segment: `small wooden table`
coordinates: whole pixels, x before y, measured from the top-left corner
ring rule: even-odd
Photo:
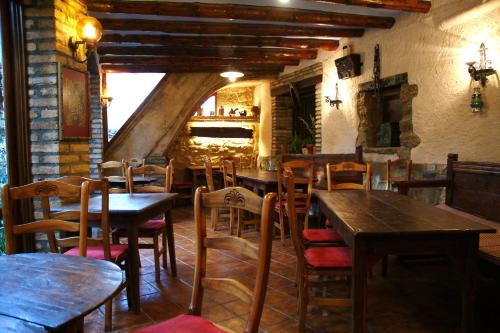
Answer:
[[[17,332],[38,332],[46,330],[56,330],[65,331],[76,325],[81,318],[96,309],[118,293],[124,281],[123,272],[116,264],[102,260],[96,260],[83,257],[46,253],[31,253],[0,256],[0,332],[8,331]]]
[[[246,187],[250,187],[256,190],[261,190],[264,194],[277,191],[278,186],[277,171],[266,171],[258,169],[238,169],[236,173],[237,179],[242,186]]]
[[[352,333],[366,333],[366,276],[369,259],[380,258],[389,254],[415,254],[442,253],[447,255],[462,273],[462,332],[473,332],[473,318],[475,291],[477,255],[479,243],[479,233],[494,233],[495,229],[469,220],[393,192],[383,191],[342,190],[330,192],[323,190],[313,190],[313,194],[319,198],[320,211],[329,218],[353,252],[352,289],[353,305],[352,310],[353,318]]]
[[[134,176],[133,181],[135,186],[136,185],[144,185],[149,184],[158,180],[157,178],[144,176]],[[109,181],[110,187],[116,187],[125,188],[126,183],[126,179],[122,177],[112,177],[108,179]]]
[[[128,301],[131,308],[135,313],[139,313],[140,309],[140,280],[138,248],[138,228],[140,224],[159,215],[164,214],[167,228],[167,242],[170,259],[172,275],[176,277],[176,270],[175,249],[173,227],[171,219],[171,210],[173,206],[173,201],[178,193],[148,193],[120,194],[109,194],[109,218],[110,226],[122,228],[127,230],[129,253],[128,259],[130,263],[131,270],[128,283],[130,289]],[[97,196],[90,199],[89,204],[89,211],[97,213],[101,211],[101,196]],[[79,209],[79,204],[70,204],[64,205],[59,209]]]

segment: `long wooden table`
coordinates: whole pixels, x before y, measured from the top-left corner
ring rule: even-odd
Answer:
[[[136,193],[132,194],[109,194],[109,216],[110,226],[126,229],[128,240],[130,268],[131,270],[127,288],[131,288],[128,294],[128,299],[129,305],[134,312],[139,313],[140,309],[140,280],[138,248],[138,226],[142,223],[159,215],[164,214],[167,228],[167,241],[172,275],[176,277],[176,268],[175,251],[173,227],[171,219],[171,210],[173,206],[173,201],[178,193]],[[90,199],[89,204],[89,212],[99,213],[101,209],[101,196],[97,196]],[[64,205],[60,209],[78,209],[79,204],[70,204]]]
[[[456,265],[462,275],[462,332],[473,332],[473,319],[476,278],[476,269],[479,240],[479,233],[492,233],[496,231],[489,227],[455,215],[399,194],[387,191],[374,191],[346,190],[330,192],[323,190],[313,190],[313,194],[319,199],[320,212],[330,219],[347,244],[352,249],[353,265],[352,276],[353,318],[352,333],[366,333],[366,298],[368,259],[381,258],[388,254],[400,254],[439,253],[446,254]]]
[[[118,293],[125,281],[122,271],[118,266],[110,262],[75,256],[69,256],[58,254],[36,253],[0,256],[0,332],[36,332],[48,330],[56,330],[62,332],[69,332],[81,324],[81,318],[94,310]]]

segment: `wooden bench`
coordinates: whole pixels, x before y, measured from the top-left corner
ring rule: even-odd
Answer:
[[[282,162],[287,162],[297,160],[309,161],[313,163],[313,179],[315,180],[313,184],[314,188],[321,189],[327,189],[326,168],[326,163],[338,163],[348,161],[362,163],[363,162],[362,151],[362,146],[357,146],[355,153],[345,154],[312,154],[308,155],[300,154],[286,154],[282,156]],[[361,181],[358,173],[349,174],[347,173],[341,177],[341,181],[351,182],[349,181],[357,182]]]
[[[446,197],[445,204],[438,207],[450,212],[497,229],[497,234],[480,234],[479,256],[484,263],[491,264],[496,267],[500,267],[500,163],[458,161],[458,154],[449,154],[447,162],[447,180],[416,180],[396,182],[401,194],[407,194],[410,188],[433,187],[446,187]],[[495,268],[496,274],[500,271]]]

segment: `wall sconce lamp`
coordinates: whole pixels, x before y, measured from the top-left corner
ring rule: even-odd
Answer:
[[[328,96],[325,97],[325,102],[330,104],[330,108],[331,107],[335,106],[337,109],[338,111],[340,104],[344,103],[338,97],[338,83],[336,83],[336,92],[335,99],[330,99],[330,97]]]
[[[111,103],[113,99],[113,97],[109,96],[101,96],[101,102],[102,108],[108,108]]]
[[[85,63],[89,57],[82,59],[78,58],[78,50],[81,45],[85,44],[87,48],[87,52],[95,49],[97,42],[101,39],[103,30],[101,23],[95,18],[89,16],[85,16],[79,20],[76,27],[78,38],[82,39],[81,40],[71,37],[69,38],[68,45],[72,52],[73,59],[80,63]]]
[[[480,60],[478,69],[475,66],[476,62],[474,61],[465,63],[469,66],[468,71],[472,79],[480,82],[481,86],[485,86],[487,81],[487,77],[491,75],[496,74],[496,72],[491,66],[491,60],[487,60],[486,55],[486,48],[484,44],[485,43],[481,43],[479,51],[480,55]]]

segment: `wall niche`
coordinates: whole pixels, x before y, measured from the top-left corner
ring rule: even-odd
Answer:
[[[382,79],[380,91],[381,99],[380,108],[378,105],[374,90],[374,81],[361,84],[357,96],[357,112],[360,120],[358,130],[357,145],[362,146],[365,153],[388,154],[395,154],[402,159],[411,159],[411,149],[420,144],[420,138],[413,132],[412,115],[412,100],[418,93],[418,89],[417,85],[409,85],[407,72]]]

